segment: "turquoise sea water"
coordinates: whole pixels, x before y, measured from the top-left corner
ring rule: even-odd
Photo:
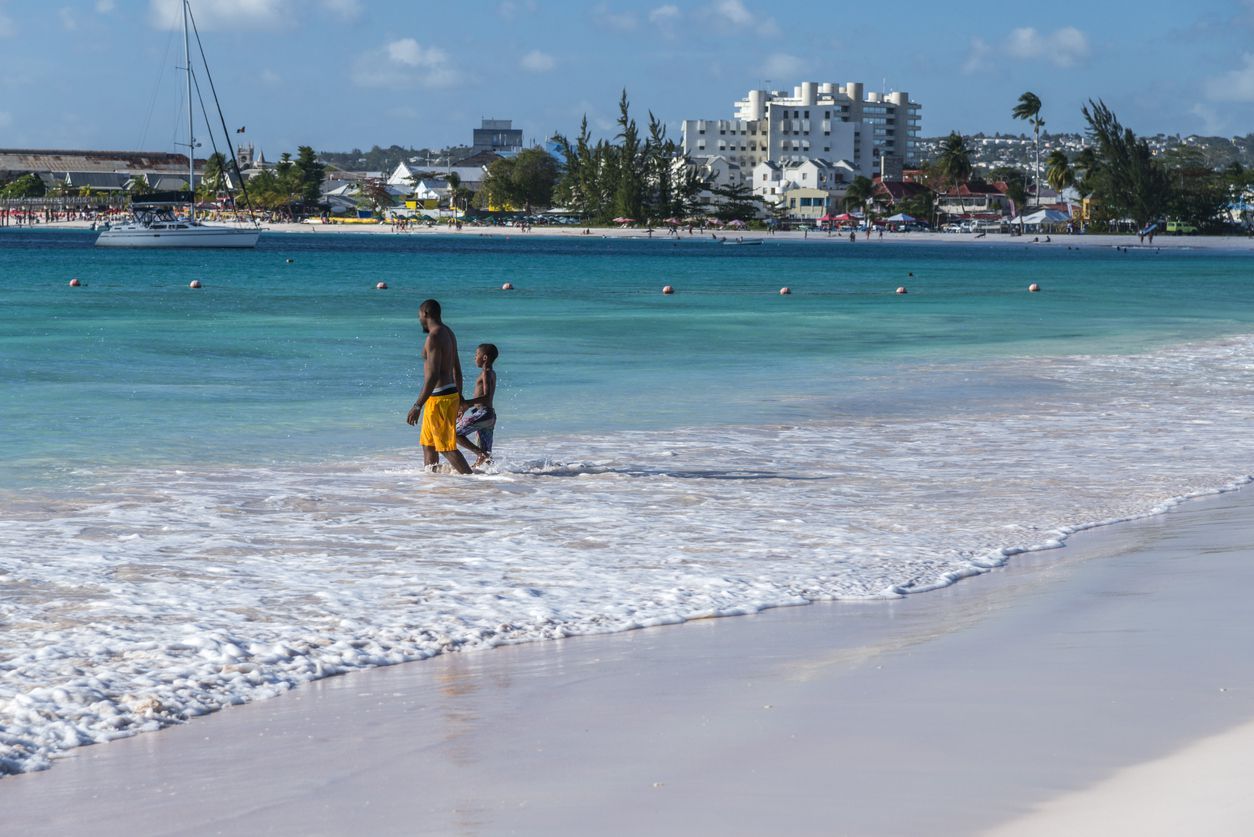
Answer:
[[[1221,253],[1068,249],[1064,239],[1049,245],[896,245],[767,241],[762,247],[721,246],[701,238],[681,241],[360,235],[266,235],[256,251],[139,252],[95,249],[90,232],[3,232],[0,241],[0,487],[73,479],[75,470],[143,463],[277,462],[390,449],[411,444],[413,433],[400,419],[419,387],[417,304],[438,297],[458,334],[468,377],[475,343],[491,341],[500,346],[502,436],[759,422],[840,411],[978,397],[982,388],[968,376],[954,388],[942,375],[914,376],[905,371],[917,363],[1078,353],[1127,353],[1176,342],[1254,330],[1254,286],[1247,256]],[[1045,293],[1026,294],[1029,282],[1041,283]],[[658,293],[665,283],[678,288],[671,298]]]
[[[831,599],[888,599],[932,590],[1001,565],[1022,551],[1057,548],[1078,528],[1156,513],[1185,497],[1247,483],[1254,470],[1254,259],[1249,252],[1164,251],[1001,243],[774,242],[748,247],[693,241],[425,235],[266,235],[255,252],[131,252],[93,249],[90,233],[0,231],[0,774],[44,768],[66,748],[159,728],[332,674],[509,642],[613,631]],[[472,478],[425,472],[404,415],[420,387],[418,304],[438,297],[458,335],[467,376],[475,343],[493,341],[501,348],[495,464]]]

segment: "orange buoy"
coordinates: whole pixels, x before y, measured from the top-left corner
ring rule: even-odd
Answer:
[[[667,285],[663,287],[662,292],[665,295],[671,295],[674,293],[674,289],[672,285]]]
[[[908,289],[904,286],[896,288],[896,294],[900,295],[904,295],[908,293]]]
[[[790,295],[792,290],[788,287],[782,287],[779,291],[779,295]]]
[[[384,282],[381,281],[376,284],[376,289],[381,290],[388,290],[388,285]]]
[[[76,277],[69,280],[69,287],[79,287],[81,284],[79,279]]]
[[[189,283],[189,287],[193,289],[201,289],[201,281],[194,279]]]
[[[1033,283],[1028,286],[1028,292],[1039,292],[1040,288],[1039,284]]]
[[[515,289],[511,282],[505,282],[501,288],[504,291],[509,291]]]

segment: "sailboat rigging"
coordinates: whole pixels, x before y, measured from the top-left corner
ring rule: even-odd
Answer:
[[[188,0],[182,0],[184,48],[188,129],[188,182],[191,192],[160,193],[136,198],[132,201],[132,220],[114,225],[106,225],[95,242],[97,246],[157,248],[183,248],[202,247],[225,248],[251,248],[256,246],[262,229],[254,222],[246,226],[228,226],[204,223],[196,217],[195,182],[195,119],[193,92],[200,101],[208,123],[208,116],[192,69],[191,36],[194,31],[199,52],[224,135],[229,139],[221,109]],[[246,187],[234,153],[230,157],[237,181],[247,199]],[[216,151],[213,129],[207,125],[210,141]],[[189,208],[185,218],[178,215],[178,209],[185,205]]]

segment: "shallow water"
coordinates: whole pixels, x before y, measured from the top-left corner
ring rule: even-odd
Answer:
[[[822,599],[884,597],[926,590],[998,564],[1019,549],[1053,545],[1074,527],[1151,513],[1178,497],[1236,484],[1250,475],[1254,297],[1249,258],[1230,254],[1164,254],[1015,246],[783,244],[738,249],[705,242],[269,235],[254,253],[132,253],[93,250],[84,233],[0,234],[0,585],[0,772],[39,768],[65,747],[154,727],[339,671],[498,642],[614,630]],[[424,473],[403,415],[418,389],[416,304],[430,295],[442,300],[468,365],[473,344],[488,340],[501,346],[497,466],[470,480]]]

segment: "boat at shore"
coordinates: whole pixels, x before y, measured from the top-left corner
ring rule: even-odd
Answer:
[[[181,248],[254,248],[262,231],[256,227],[237,227],[199,222],[194,215],[194,195],[188,191],[148,195],[132,203],[132,220],[126,222],[105,224],[95,242],[96,246],[109,247]],[[180,216],[177,211],[184,206],[192,208],[187,216]]]
[[[254,248],[263,230],[256,224],[233,226],[203,223],[196,218],[195,181],[195,150],[197,146],[193,91],[192,53],[190,47],[191,34],[195,27],[189,0],[182,0],[184,47],[184,66],[187,88],[186,94],[188,133],[188,185],[192,191],[160,193],[136,198],[132,203],[132,220],[116,224],[105,224],[95,242],[96,246],[144,248]],[[186,216],[180,216],[177,209],[186,206]],[[215,91],[212,96],[216,107],[217,99]],[[211,139],[214,129],[208,128]],[[213,90],[211,77],[209,90]],[[223,124],[223,135],[227,135]]]

